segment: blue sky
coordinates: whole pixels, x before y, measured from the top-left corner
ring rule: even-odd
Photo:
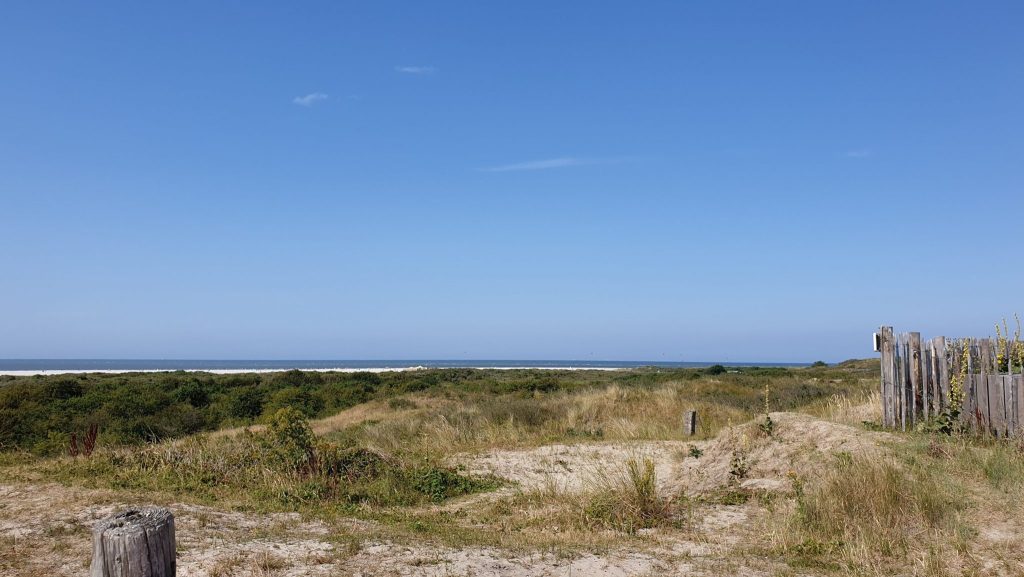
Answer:
[[[0,17],[0,358],[485,358],[802,361],[872,356],[869,335],[881,322],[930,334],[991,334],[993,321],[1024,310],[1024,235],[1024,5],[1018,2],[365,2],[31,2],[4,2]]]

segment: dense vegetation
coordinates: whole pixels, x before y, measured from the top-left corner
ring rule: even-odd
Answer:
[[[865,369],[855,367],[796,369],[750,367],[726,370],[717,366],[711,369],[648,369],[618,372],[586,371],[441,369],[382,373],[304,372],[256,373],[223,375],[189,372],[55,375],[27,377],[0,377],[0,451],[27,450],[40,454],[57,454],[65,451],[73,434],[81,435],[93,425],[100,427],[100,445],[127,445],[159,441],[222,428],[266,422],[282,408],[293,408],[308,418],[322,417],[370,400],[393,398],[424,391],[451,397],[478,394],[516,398],[577,391],[615,385],[628,389],[690,380],[702,398],[753,414],[760,408],[764,379],[771,379],[779,410],[848,390]]]

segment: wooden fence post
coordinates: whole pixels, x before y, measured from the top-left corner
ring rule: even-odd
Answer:
[[[991,340],[986,338],[979,340],[978,362],[976,366],[980,367],[980,377],[977,382],[978,388],[978,410],[981,416],[981,422],[980,427],[983,431],[988,432],[991,426],[990,405],[991,401],[989,392],[990,392],[988,381],[989,367],[989,361],[991,354]]]
[[[883,414],[882,423],[884,428],[895,428],[895,367],[893,333],[892,327],[882,326],[880,330],[881,376],[881,391]]]
[[[1005,436],[1005,430],[1006,426],[1004,400],[1003,383],[1002,376],[997,374],[989,374],[987,377],[987,386],[989,394],[989,414],[990,430],[995,436],[1000,437]]]
[[[965,375],[962,385],[963,395],[963,401],[962,418],[966,419],[972,430],[977,432],[978,426],[977,414],[980,401],[974,371],[977,365],[974,361],[976,346],[973,338],[966,338],[961,341],[961,345],[966,351],[966,357],[958,358],[957,367],[958,374]]]
[[[939,336],[934,339],[936,349],[938,366],[938,396],[937,411],[940,412],[950,405],[950,360],[945,337]]]
[[[906,431],[908,415],[907,409],[909,393],[910,389],[909,384],[910,377],[909,362],[909,347],[908,342],[909,338],[907,333],[900,333],[897,338],[897,386],[900,405],[899,420],[900,430]]]
[[[1024,375],[1011,375],[1013,386],[1014,404],[1016,412],[1016,428],[1015,433],[1020,436],[1024,427]]]
[[[688,410],[684,416],[684,431],[686,435],[691,436],[696,435],[697,423],[697,412],[694,410]]]
[[[918,408],[918,399],[926,400],[926,394],[923,394],[922,359],[921,336],[919,332],[910,332],[908,345],[909,351],[908,359],[910,364],[909,370],[910,376],[910,413],[909,417],[911,426],[916,424]]]
[[[144,507],[120,512],[97,523],[93,529],[93,554],[89,577],[175,577],[176,571],[174,519],[169,509],[153,507]]]

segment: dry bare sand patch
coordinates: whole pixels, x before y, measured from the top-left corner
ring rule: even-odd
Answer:
[[[181,503],[160,503],[174,511],[177,537],[179,574],[206,577],[233,575],[262,575],[260,565],[296,568],[296,575],[316,574],[307,571],[334,559],[335,542],[325,538],[338,530],[319,521],[304,521],[295,513],[253,514],[221,511],[213,508]],[[74,488],[55,484],[0,484],[0,536],[5,538],[0,555],[0,575],[45,576],[83,575],[91,554],[91,526],[102,518],[141,501],[117,492]],[[358,529],[358,522],[352,522],[352,530]]]
[[[687,449],[688,443],[673,441],[644,441],[583,444],[570,445],[562,444],[548,445],[522,450],[494,450],[474,455],[460,455],[452,458],[452,462],[465,467],[468,473],[478,475],[493,475],[513,482],[522,490],[548,490],[575,492],[584,490],[590,482],[609,472],[623,469],[628,460],[649,458],[654,462],[660,486],[663,490],[674,474]]]
[[[745,488],[777,491],[785,491],[791,488],[793,476],[808,477],[816,475],[832,462],[837,454],[878,454],[885,443],[899,442],[897,436],[882,432],[873,432],[796,413],[770,413],[775,428],[770,436],[763,434],[758,427],[760,420],[728,428],[703,447],[704,454],[701,458],[685,460],[675,479],[692,493],[697,494],[718,489],[736,480]],[[747,469],[742,479],[736,479],[734,473],[740,458]]]
[[[837,453],[868,453],[878,451],[883,443],[896,441],[897,437],[888,433],[872,432],[795,413],[771,413],[775,427],[771,436],[762,434],[754,422],[724,429],[716,439],[704,441],[639,441],[567,445],[559,444],[521,450],[495,450],[473,455],[459,455],[452,459],[473,474],[492,474],[516,483],[522,490],[556,489],[569,492],[585,490],[590,480],[613,471],[622,471],[629,460],[649,458],[654,462],[660,490],[683,491],[690,496],[720,489],[735,482],[746,488],[784,492],[790,488],[792,474],[812,475],[828,464]],[[736,458],[742,458],[748,469],[740,479],[733,474]],[[691,446],[701,452],[700,458],[690,456]]]
[[[376,576],[500,576],[511,577],[584,575],[607,577],[673,574],[707,574],[700,567],[715,567],[714,560],[699,557],[711,550],[675,545],[641,553],[627,550],[567,555],[552,552],[514,553],[491,547],[452,548],[430,543],[399,544],[387,541],[368,541],[350,548],[336,539],[339,527],[302,519],[296,513],[257,514],[223,511],[190,504],[168,503],[176,518],[179,575],[202,577],[246,576],[261,577],[272,575],[282,577],[345,575]],[[82,575],[88,564],[91,546],[89,529],[94,522],[129,504],[116,492],[76,489],[54,484],[0,486],[0,531],[6,538],[0,556],[2,575],[33,577]],[[353,521],[345,530],[355,534],[371,528],[365,522]]]

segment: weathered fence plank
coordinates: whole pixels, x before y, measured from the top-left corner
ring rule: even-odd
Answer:
[[[1006,422],[1004,405],[1003,382],[1002,376],[994,374],[989,374],[986,379],[989,401],[989,414],[990,432],[999,437],[1005,437],[1006,429]]]
[[[683,425],[684,433],[689,436],[695,435],[697,431],[697,414],[696,410],[689,410],[684,414]]]
[[[932,358],[931,343],[927,341],[922,343],[922,357],[921,361],[922,371],[922,407],[923,417],[926,423],[933,412],[931,405],[933,397]]]
[[[1015,402],[1017,425],[1015,429],[1019,436],[1021,433],[1022,424],[1024,424],[1024,375],[1012,375],[1011,378],[1013,382],[1013,391]]]
[[[919,332],[911,332],[908,336],[908,343],[907,341],[909,367],[908,367],[910,386],[909,419],[910,425],[914,426],[916,423],[917,408],[921,405],[920,399],[923,388],[921,350],[921,338]]]
[[[910,397],[909,376],[910,372],[909,363],[908,337],[906,333],[901,333],[898,340],[899,348],[898,359],[899,363],[898,370],[898,388],[901,394],[899,395],[900,403],[900,426],[903,431],[907,431],[909,395]]]
[[[991,422],[991,401],[989,397],[989,392],[987,378],[989,373],[988,366],[988,361],[990,354],[990,341],[987,339],[979,339],[977,361],[976,365],[980,370],[981,378],[975,380],[975,388],[978,394],[976,412],[979,428],[983,430],[988,430]]]
[[[938,409],[939,411],[950,402],[950,379],[949,352],[947,348],[945,337],[939,336],[932,340],[938,354],[936,358],[938,365],[938,380],[939,396]]]
[[[1004,424],[1004,436],[1008,437],[1013,435],[1016,430],[1016,412],[1014,402],[1012,374],[1000,375],[1001,383],[1000,385],[1003,398]]]
[[[883,426],[889,428],[895,427],[895,409],[894,405],[895,393],[895,346],[892,327],[882,326],[880,330],[881,368],[881,390],[883,409]]]

